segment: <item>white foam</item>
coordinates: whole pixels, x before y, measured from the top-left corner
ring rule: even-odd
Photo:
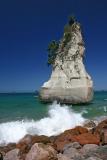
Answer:
[[[46,117],[38,121],[31,120],[29,121],[16,121],[4,123],[0,124],[0,144],[7,144],[11,142],[17,142],[23,137],[27,134],[32,134],[45,135],[49,136],[56,135],[66,130],[74,127],[78,125],[82,125],[83,124],[85,120],[82,116],[82,113],[76,113],[71,109],[67,106],[66,105],[62,106],[61,105],[54,102],[53,104],[49,106],[48,117]]]
[[[107,99],[103,99],[106,101],[107,101]]]
[[[107,106],[102,107],[104,108],[104,112],[107,112]]]

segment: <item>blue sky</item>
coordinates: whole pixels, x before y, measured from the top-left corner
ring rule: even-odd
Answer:
[[[107,1],[105,0],[57,0],[38,0],[40,1],[34,0],[27,1],[21,0],[4,0],[0,2],[0,92],[23,91],[33,91],[40,88],[44,81],[48,80],[51,73],[51,67],[47,67],[47,47],[49,42],[54,39],[59,40],[63,33],[63,26],[67,23],[67,19],[69,15],[74,14],[82,25],[83,29],[86,50],[85,55],[85,62],[87,71],[91,75],[94,82],[94,88],[97,90],[103,89],[107,89]]]

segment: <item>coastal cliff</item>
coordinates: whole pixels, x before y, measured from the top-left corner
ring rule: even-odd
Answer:
[[[84,54],[85,48],[83,39],[82,35],[81,26],[78,22],[74,21],[73,21],[65,26],[63,38],[60,41],[55,54],[54,59],[52,63],[52,73],[50,79],[46,82],[45,82],[41,88],[40,93],[40,99],[44,102],[51,102],[55,100],[62,103],[77,104],[82,103],[86,103],[91,101],[93,97],[93,83],[90,76],[89,75],[86,71],[85,67],[83,63]]]

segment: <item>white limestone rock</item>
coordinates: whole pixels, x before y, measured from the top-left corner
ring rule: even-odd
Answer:
[[[90,76],[89,75],[86,71],[85,67],[83,63],[83,58],[85,49],[83,39],[81,32],[81,28],[79,23],[76,22],[75,21],[73,30],[71,29],[72,38],[71,39],[67,44],[66,46],[62,47],[63,45],[64,40],[64,36],[60,43],[59,48],[57,52],[57,54],[50,79],[46,82],[45,82],[41,88],[40,93],[40,97],[42,101],[47,102],[51,102],[55,100],[62,103],[78,104],[79,103],[86,103],[91,101],[93,97],[93,83]]]

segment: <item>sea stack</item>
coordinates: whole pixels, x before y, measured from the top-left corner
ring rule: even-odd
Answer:
[[[82,34],[81,27],[80,23],[79,23],[72,18],[71,18],[68,24],[65,26],[64,31],[63,37],[60,41],[56,51],[55,52],[54,56],[53,56],[49,55],[51,61],[52,69],[52,73],[50,79],[46,82],[45,82],[41,88],[40,93],[40,99],[44,102],[51,102],[55,100],[61,103],[70,104],[74,104],[87,103],[91,101],[93,97],[93,83],[91,78],[87,72],[83,63],[85,47]],[[54,40],[52,44],[55,44]],[[52,62],[52,57],[54,57],[53,60]]]

